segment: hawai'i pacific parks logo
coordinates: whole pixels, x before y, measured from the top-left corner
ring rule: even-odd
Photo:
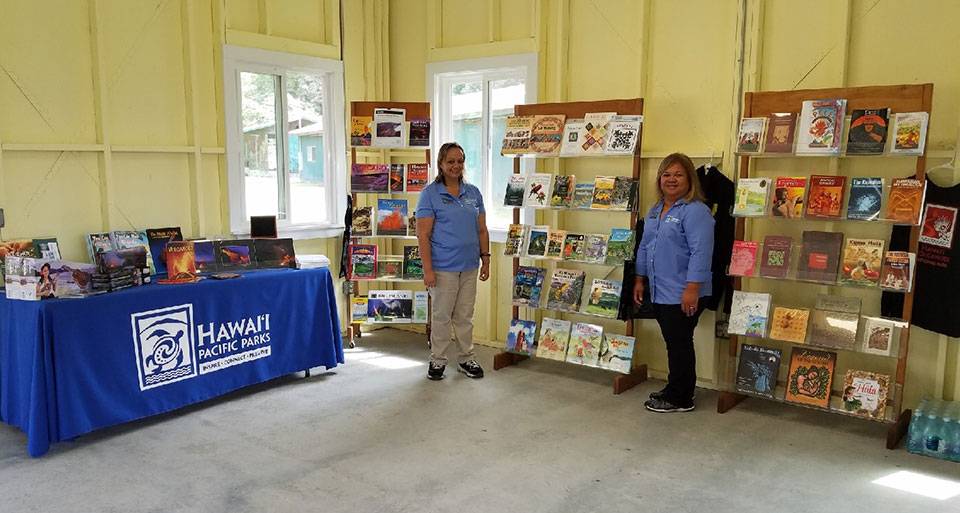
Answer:
[[[196,376],[198,372],[198,362],[193,333],[193,312],[192,303],[176,306],[131,314],[131,318],[139,375],[139,386],[142,391]]]

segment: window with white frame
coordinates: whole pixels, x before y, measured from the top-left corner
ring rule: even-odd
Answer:
[[[503,242],[507,228],[513,219],[513,208],[503,206],[508,176],[513,173],[513,158],[500,156],[500,147],[504,136],[506,118],[513,114],[514,105],[535,103],[537,88],[537,53],[498,57],[427,63],[428,100],[433,101],[434,135],[433,147],[437,148],[445,142],[456,141],[464,147],[466,160],[465,180],[480,187],[486,208],[486,217],[492,240]],[[523,161],[521,171],[526,172],[525,166],[533,164]]]
[[[343,67],[341,61],[225,45],[223,55],[228,177],[231,233],[241,235],[249,234],[249,216],[276,215],[280,234],[302,238],[337,236],[343,228],[343,216],[346,206],[346,175]]]

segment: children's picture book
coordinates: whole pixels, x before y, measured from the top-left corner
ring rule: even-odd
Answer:
[[[102,233],[88,233],[85,238],[90,261],[97,266],[98,262],[97,255],[117,249],[116,245],[108,232]],[[30,240],[29,254],[23,256],[33,257],[35,251],[32,245],[32,240]]]
[[[805,341],[808,323],[810,315],[810,311],[806,309],[781,307],[781,305],[774,308],[773,318],[771,322],[769,338],[775,340],[779,340],[801,344]]]
[[[406,165],[406,192],[410,193],[422,191],[428,184],[429,180],[429,164],[425,163],[412,163]]]
[[[368,298],[365,296],[354,296],[352,303],[352,313],[351,318],[353,323],[362,323],[366,321],[367,317],[367,313],[368,305],[367,307]]]
[[[575,184],[573,196],[571,204],[571,208],[576,209],[587,209],[591,208],[593,197],[594,187],[594,183],[579,183]]]
[[[502,155],[512,155],[533,153],[530,147],[530,142],[533,120],[533,116],[508,116],[506,120],[505,131],[505,136],[502,143],[501,152]]]
[[[534,153],[541,156],[558,156],[560,152],[564,128],[564,124],[565,116],[561,114],[553,115],[535,115],[531,126],[530,141],[530,146]]]
[[[534,173],[529,175],[526,182],[526,186],[524,198],[524,206],[531,207],[543,207],[548,206],[549,202],[551,185],[553,178],[551,174],[547,173]]]
[[[601,154],[605,151],[609,121],[617,114],[614,112],[602,112],[600,113],[586,113],[584,117],[585,125],[585,135],[581,146],[586,154]]]
[[[536,329],[537,325],[536,321],[523,320],[515,318],[511,320],[510,327],[507,334],[506,348],[507,352],[517,354],[529,356],[533,354]]]
[[[737,182],[733,212],[733,216],[757,217],[767,215],[768,200],[770,187],[770,180],[766,178],[740,178]]]
[[[512,304],[516,306],[522,306],[539,307],[543,283],[545,275],[545,269],[540,267],[526,266],[519,266],[514,279],[513,300]]]
[[[511,174],[508,178],[504,199],[504,206],[520,207],[524,205],[525,189],[527,176],[522,174]]]
[[[847,208],[847,219],[855,220],[872,221],[879,219],[882,202],[884,186],[884,180],[880,177],[871,177],[869,178],[852,178]]]
[[[411,324],[413,319],[413,290],[369,290],[368,294],[367,309],[367,323],[390,324]]]
[[[564,245],[566,237],[566,231],[558,229],[550,229],[548,233],[545,258],[555,259],[559,260],[562,259]]]
[[[807,195],[805,217],[810,218],[840,218],[843,205],[846,177],[830,175],[812,175],[810,179]]]
[[[846,151],[847,154],[854,154],[877,155],[882,154],[886,145],[889,111],[888,107],[880,109],[854,109],[851,113],[851,120]]]
[[[635,153],[638,141],[641,133],[643,117],[642,115],[618,115],[611,118],[608,124],[608,132],[606,137],[605,154],[610,155],[622,155],[629,156]]]
[[[912,284],[915,266],[915,254],[911,252],[899,251],[887,251],[884,260],[882,272],[882,280],[880,284],[881,288],[888,290],[904,292],[910,292],[912,289]]]
[[[424,273],[419,248],[417,245],[408,245],[403,247],[402,276],[403,279],[423,279]]]
[[[244,270],[255,269],[258,265],[255,244],[253,239],[238,239],[234,240],[220,240],[214,241],[214,250],[216,255],[218,270],[223,271]]]
[[[355,237],[372,236],[373,234],[373,223],[372,219],[373,213],[373,207],[369,206],[364,207],[355,207],[352,215],[351,236]]]
[[[351,166],[351,192],[372,193],[385,193],[389,192],[390,182],[390,169],[388,164],[360,164],[356,163]]]
[[[918,224],[920,220],[921,208],[924,202],[925,190],[925,182],[912,178],[899,178],[892,181],[887,204],[886,219],[898,223],[914,225]]]
[[[844,234],[835,232],[811,231],[804,231],[802,235],[802,246],[797,268],[797,279],[827,283],[836,283]]]
[[[596,176],[594,183],[594,190],[591,208],[598,209],[610,209],[613,197],[613,191],[616,179],[614,176]]]
[[[896,113],[894,117],[893,131],[894,135],[893,145],[890,150],[890,154],[907,155],[922,155],[924,151],[925,142],[929,117],[928,112],[910,112],[906,113]]]
[[[732,299],[731,312],[728,323],[728,333],[732,335],[742,335],[762,338],[765,333],[772,295],[765,293],[734,291]]]
[[[504,256],[521,256],[523,253],[523,244],[527,237],[528,226],[520,224],[510,224],[507,231],[504,247]]]
[[[803,102],[800,117],[800,127],[796,153],[808,155],[834,155],[839,154],[845,115],[846,100],[840,99],[832,100],[808,100]]]
[[[377,225],[376,232],[378,236],[388,235],[401,236],[407,236],[408,213],[407,210],[408,201],[404,199],[377,199]]]
[[[393,280],[402,279],[403,275],[403,259],[402,255],[384,255],[378,255],[376,266],[376,279]]]
[[[405,164],[389,164],[389,181],[390,187],[389,191],[393,193],[400,193],[404,192],[405,178]]]
[[[350,145],[354,147],[366,147],[371,146],[372,140],[372,136],[370,128],[373,120],[372,116],[352,116],[351,121]]]
[[[843,261],[841,266],[840,283],[845,284],[870,287],[878,287],[880,280],[880,273],[882,269],[883,251],[884,241],[879,239],[846,238]]]
[[[780,349],[766,347],[748,344],[741,344],[735,388],[737,392],[758,395],[769,398],[774,398],[781,357]]]
[[[583,261],[585,258],[585,235],[583,234],[567,233],[564,239],[562,254],[562,260],[569,261]]]
[[[800,218],[803,210],[803,202],[806,186],[806,177],[777,177],[775,184],[774,193],[771,199],[771,214],[773,217]]]
[[[375,279],[377,267],[378,246],[374,244],[351,244],[349,247],[350,263],[349,272],[349,279],[353,280],[364,279]]]
[[[753,118],[742,118],[740,126],[736,151],[741,154],[758,154],[762,152],[767,118],[759,117]]]
[[[45,238],[36,238],[32,239],[34,251],[34,257],[37,258],[55,260],[60,260],[61,256],[57,239],[54,237],[47,237]],[[2,263],[2,259],[0,259],[0,263]],[[151,259],[151,267],[153,265]]]
[[[405,136],[406,122],[406,109],[375,108],[373,117],[372,146],[380,148],[403,148],[407,142],[407,137]]]
[[[890,376],[866,371],[850,369],[846,372],[844,383],[842,399],[843,410],[859,416],[876,419],[883,419],[885,415],[889,390]]]
[[[568,345],[566,361],[572,363],[589,366],[598,366],[598,361],[603,329],[600,325],[577,322],[573,324]]]
[[[787,381],[787,387],[785,395],[786,400],[825,408],[829,406],[830,393],[836,361],[836,353],[816,350],[804,347],[794,347],[792,352]]]
[[[137,247],[141,247],[145,248],[147,256],[150,274],[156,274],[157,272],[152,256],[150,253],[149,241],[145,230],[133,230],[129,231],[111,231],[110,236],[116,249],[123,249]]]
[[[545,258],[547,249],[550,226],[546,225],[535,225],[530,228],[528,241],[525,252],[526,256],[534,258]]]
[[[564,361],[569,340],[571,327],[571,322],[566,320],[562,320],[545,317],[541,321],[539,338],[537,342],[537,357],[560,361]]]
[[[576,156],[585,154],[585,150],[582,145],[586,134],[585,127],[585,123],[584,119],[567,119],[564,126],[563,138],[560,153],[561,156]]]
[[[293,269],[297,268],[297,263],[293,240],[292,238],[265,238],[263,239],[254,239],[254,244],[257,263],[259,268],[289,268]]]
[[[591,288],[586,309],[587,313],[608,317],[615,318],[619,308],[621,296],[622,283],[618,281],[614,281],[601,279],[594,279]]]
[[[794,149],[795,136],[798,116],[794,111],[790,113],[772,113],[769,115],[766,139],[764,147],[764,153],[783,153],[788,154],[793,153]]]
[[[214,248],[214,240],[200,240],[194,242],[194,258],[196,267],[198,273],[209,273],[218,271],[217,265],[216,254]]]
[[[632,177],[616,176],[611,197],[610,210],[622,210],[629,211],[636,208],[638,193],[638,179]]]
[[[609,237],[605,262],[606,265],[622,265],[625,261],[635,259],[635,254],[634,249],[635,234],[634,230],[627,229],[613,228]]]
[[[574,175],[556,175],[549,205],[553,207],[570,208],[572,204],[573,194],[576,180]]]
[[[194,243],[191,241],[174,241],[167,244],[166,249],[168,279],[159,279],[157,283],[193,283],[197,281],[197,271],[194,256]]]
[[[585,280],[585,271],[556,268],[552,273],[548,294],[547,309],[559,311],[568,311],[575,312],[579,310],[581,302],[581,298]]]
[[[871,317],[864,317],[864,328],[862,338],[862,345],[861,350],[865,353],[886,356],[890,356],[891,352],[893,336],[896,327],[895,323],[881,318]]]
[[[767,235],[764,239],[760,263],[759,275],[763,277],[780,278],[786,278],[788,273],[790,259],[793,249],[793,238],[784,236]]]
[[[632,369],[632,361],[635,343],[635,337],[607,333],[603,335],[598,356],[598,367],[619,372],[625,374],[629,374]]]
[[[605,262],[608,242],[608,236],[601,234],[587,234],[585,237],[585,243],[584,261],[589,263],[602,264]]]
[[[413,306],[413,314],[412,323],[421,324],[425,324],[428,322],[429,308],[429,295],[427,291],[414,291]]]
[[[430,138],[431,120],[428,118],[411,118],[409,124],[409,147],[430,147]]]
[[[159,273],[163,273],[167,272],[165,247],[168,242],[183,240],[182,233],[180,227],[166,227],[168,228],[147,229],[146,231],[151,255],[154,262],[154,268]]]
[[[14,291],[7,290],[7,299],[18,299],[35,300],[51,298],[74,297],[93,293],[93,277],[97,272],[96,266],[88,263],[8,255],[11,264],[16,264],[19,259],[19,269],[12,269],[13,273],[8,272],[6,276],[15,279],[20,288],[20,296]],[[146,257],[144,248],[129,248],[119,251],[130,252],[139,252],[139,261],[133,262],[140,267],[145,267]],[[48,276],[44,277],[44,267],[48,268]]]
[[[727,274],[733,276],[753,276],[758,253],[759,244],[754,241],[734,241],[733,246],[730,263]]]
[[[918,239],[920,243],[941,248],[948,250],[952,248],[952,240],[957,222],[957,208],[943,205],[928,203],[925,206],[925,210]]]

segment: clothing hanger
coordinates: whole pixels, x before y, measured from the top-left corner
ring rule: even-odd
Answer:
[[[925,176],[929,179],[931,173],[938,170],[945,169],[955,172],[955,163],[957,155],[956,147],[951,145],[949,148],[954,151],[953,155],[949,161],[945,163],[935,166],[925,171]],[[952,181],[953,177],[951,177],[948,179]],[[947,180],[947,177],[942,179]]]

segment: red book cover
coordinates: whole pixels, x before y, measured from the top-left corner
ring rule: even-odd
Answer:
[[[768,235],[764,239],[759,274],[764,277],[783,278],[787,277],[793,245],[793,241],[792,237]]]
[[[424,189],[428,183],[429,179],[429,166],[425,163],[414,163],[406,165],[407,169],[406,186],[406,192],[418,192]]]
[[[839,218],[844,202],[844,191],[847,177],[827,175],[812,175],[810,179],[810,184],[807,195],[805,218]]]
[[[752,241],[734,241],[728,275],[737,276],[753,276],[754,272],[759,243]]]
[[[193,241],[173,241],[166,244],[166,262],[168,278],[158,280],[158,282],[165,283],[192,283],[197,281],[197,274],[195,262],[194,245]]]
[[[794,144],[797,122],[798,113],[772,113],[769,117],[765,149],[765,153],[793,153]]]

